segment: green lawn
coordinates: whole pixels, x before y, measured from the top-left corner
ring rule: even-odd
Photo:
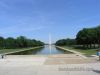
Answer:
[[[92,55],[96,55],[96,50],[98,49],[76,49],[73,47],[63,46],[61,46],[65,48],[74,50],[80,52],[85,55],[88,56]]]
[[[38,47],[34,47],[32,48],[27,48],[15,49],[2,49],[0,50],[0,54],[3,54],[13,52],[19,51],[30,50],[37,48],[38,48]],[[40,48],[41,47],[39,47],[39,48]]]

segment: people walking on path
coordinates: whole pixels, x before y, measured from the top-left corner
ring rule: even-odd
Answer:
[[[6,58],[5,57],[5,54],[1,54],[0,57],[2,59]]]
[[[97,50],[97,55],[99,58],[99,62],[100,60],[100,50]]]

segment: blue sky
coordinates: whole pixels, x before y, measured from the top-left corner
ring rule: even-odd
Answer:
[[[38,39],[45,42],[48,42],[48,38],[49,32],[52,36],[52,41],[54,42],[59,39],[66,38],[75,38],[76,35],[79,30],[83,28],[90,27],[94,27],[100,24],[100,0],[0,0],[0,36],[7,37],[16,37],[22,35],[23,35],[29,38],[33,38]]]

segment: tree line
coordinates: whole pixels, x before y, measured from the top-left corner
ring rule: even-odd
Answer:
[[[0,37],[0,48],[3,49],[10,49],[21,48],[34,47],[39,46],[43,46],[45,44],[43,42],[33,39],[29,39],[24,36],[20,36],[16,38],[10,37],[6,38],[6,39],[2,37]]]
[[[95,48],[96,47],[100,47],[100,26],[96,26],[98,27],[90,28],[85,28],[79,31],[77,35],[76,36],[76,40],[78,45],[83,45],[83,47],[85,47],[89,48],[94,47]]]
[[[100,47],[100,26],[96,26],[98,27],[88,28],[84,28],[78,32],[75,39],[62,39],[57,41],[56,44],[56,45],[60,46],[67,45],[74,45],[81,46],[85,48],[93,48],[94,46],[94,48],[98,47],[96,48]]]
[[[59,40],[54,44],[58,46],[63,46],[68,45],[66,46],[75,45],[76,44],[76,40],[74,39],[66,38],[68,39],[63,39]]]

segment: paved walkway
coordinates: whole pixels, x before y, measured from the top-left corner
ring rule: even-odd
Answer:
[[[24,56],[25,55],[19,56],[8,56],[4,59],[0,59],[0,75],[100,75],[100,65],[99,61],[95,58],[90,58],[89,60],[85,59],[83,59],[83,57],[78,56],[74,54],[63,54],[59,55],[41,56],[43,55],[39,56],[35,55],[37,56],[32,55],[26,56],[28,55]]]
[[[0,67],[0,75],[100,75],[100,67],[97,66],[100,66],[100,64],[93,64],[95,65],[91,64],[76,64],[78,65],[74,64],[70,64],[68,65],[58,65],[54,66],[56,65],[51,66],[47,65],[43,65],[37,66],[33,65],[27,66],[26,65],[22,66],[16,66],[16,67],[12,65],[10,66],[12,67]]]

